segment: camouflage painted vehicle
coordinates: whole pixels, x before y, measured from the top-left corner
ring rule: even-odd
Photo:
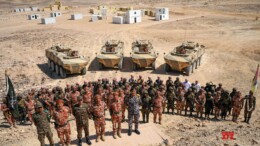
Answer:
[[[158,53],[156,54],[152,45],[148,40],[139,40],[132,43],[132,50],[131,55],[133,66],[132,65],[133,70],[135,70],[139,68],[144,68],[151,67],[154,71],[156,67],[155,65],[155,62],[158,55]]]
[[[86,73],[86,67],[89,61],[89,58],[84,58],[83,56],[79,56],[78,53],[78,51],[72,50],[69,48],[64,47],[60,46],[54,46],[45,50],[46,56],[48,59],[48,65],[51,70],[62,77],[62,78],[66,78],[67,74],[75,74],[79,73],[83,75],[87,74]]]
[[[197,68],[201,63],[201,60],[203,55],[205,51],[205,46],[199,44],[194,42],[185,42],[181,44],[183,45],[178,46],[171,51],[171,52],[164,56],[165,62],[165,71],[167,72],[172,70],[184,72],[188,75],[190,75],[194,70],[194,66],[196,70]]]
[[[110,40],[106,42],[104,46],[103,45],[99,54],[98,53],[96,58],[97,60],[99,65],[99,69],[103,69],[104,67],[111,68],[115,68],[122,69],[123,63],[123,55],[124,43],[118,40]]]

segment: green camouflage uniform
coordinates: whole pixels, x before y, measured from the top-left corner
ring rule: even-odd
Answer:
[[[81,139],[82,137],[82,129],[84,129],[85,133],[85,137],[88,138],[89,136],[89,127],[88,118],[89,120],[88,111],[88,105],[85,103],[83,103],[82,106],[79,106],[77,103],[74,107],[75,116],[76,120],[77,131],[78,135],[78,139]]]

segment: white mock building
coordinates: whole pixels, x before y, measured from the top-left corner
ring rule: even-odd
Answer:
[[[56,18],[55,17],[51,17],[49,18],[42,18],[41,21],[42,19],[42,24],[52,24],[56,23]]]
[[[27,12],[31,11],[31,8],[24,8],[24,11]]]
[[[169,8],[156,8],[155,15],[155,20],[157,21],[164,20],[168,20],[169,18]]]
[[[94,22],[98,20],[102,20],[102,16],[100,15],[91,15],[91,21]]]
[[[52,17],[60,17],[61,16],[61,12],[53,12],[49,15]]]
[[[22,8],[17,8],[13,11],[16,12],[24,12],[24,9]]]
[[[28,19],[30,20],[34,20],[39,19],[41,18],[39,14],[30,14],[32,15],[28,15]]]
[[[114,16],[112,19],[114,24],[123,24],[124,22],[123,16]]]
[[[141,10],[131,10],[127,11],[124,17],[124,23],[129,24],[137,23],[141,22],[142,18],[141,14]]]
[[[81,14],[72,14],[71,17],[72,20],[78,20],[83,19],[83,15]]]
[[[31,7],[31,11],[38,11],[38,7]]]

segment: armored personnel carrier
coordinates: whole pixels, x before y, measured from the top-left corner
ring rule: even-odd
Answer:
[[[133,64],[132,68],[135,70],[139,68],[145,68],[149,67],[155,70],[156,66],[155,67],[155,62],[158,55],[158,53],[156,54],[152,45],[148,40],[139,40],[132,43],[132,49],[131,56]]]
[[[194,42],[185,42],[181,44],[183,45],[178,46],[171,51],[171,52],[164,56],[165,62],[165,71],[167,72],[172,70],[184,72],[188,75],[189,75],[194,72],[194,67],[196,70],[199,65],[200,67],[202,57],[205,51],[205,46],[199,44]]]
[[[48,65],[51,70],[62,77],[62,78],[66,78],[67,74],[75,74],[79,73],[83,75],[87,74],[86,73],[86,67],[89,61],[89,58],[86,58],[78,55],[78,51],[72,50],[69,48],[68,48],[61,46],[54,46],[50,48],[45,50],[46,56],[48,59]]]
[[[123,51],[124,47],[124,43],[118,40],[110,40],[106,42],[104,46],[102,46],[100,53],[98,53],[96,58],[99,64],[99,69],[103,69],[104,67],[111,68],[115,68],[122,69],[123,65],[123,58],[124,56]]]

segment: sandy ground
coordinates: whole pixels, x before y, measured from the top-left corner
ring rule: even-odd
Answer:
[[[257,65],[260,61],[260,20],[255,19],[260,16],[260,1],[253,0],[204,1],[200,0],[188,1],[181,0],[155,1],[107,1],[103,3],[118,6],[127,6],[131,5],[137,8],[151,8],[165,6],[170,7],[170,20],[157,22],[151,17],[145,16],[142,23],[129,25],[114,25],[110,16],[105,20],[90,22],[89,8],[102,3],[102,1],[83,1],[77,0],[65,1],[65,4],[75,6],[71,10],[62,12],[62,17],[57,18],[57,23],[53,25],[42,25],[39,20],[27,21],[27,15],[33,12],[15,13],[9,13],[13,8],[33,5],[42,6],[46,5],[47,0],[43,1],[17,0],[13,1],[1,0],[0,11],[0,59],[1,63],[0,70],[0,91],[4,92],[5,86],[4,70],[8,69],[17,92],[33,87],[64,85],[70,83],[96,80],[100,78],[116,78],[143,75],[146,79],[149,75],[154,79],[158,76],[166,80],[167,76],[186,78],[193,82],[197,80],[203,85],[207,82],[211,81],[217,84],[221,82],[226,89],[230,90],[235,87],[242,91],[244,96],[248,92]],[[162,137],[169,140],[169,145],[240,145],[244,146],[253,145],[259,145],[260,128],[259,99],[250,125],[242,123],[236,124],[230,121],[230,116],[226,122],[211,121],[175,115],[163,115],[163,125],[145,124],[140,126],[143,132],[139,137],[135,136],[130,138],[125,134],[122,139],[113,141],[111,135],[108,139],[110,145],[160,145],[163,141]],[[61,44],[79,50],[82,55],[90,57],[91,61],[88,66],[88,70],[86,76],[75,75],[62,79],[50,71],[47,66],[47,61],[44,50],[56,44]],[[176,46],[187,40],[195,41],[207,47],[201,66],[189,77],[179,73],[165,73],[163,67],[164,63],[163,54],[169,52]],[[96,53],[108,39],[121,39],[125,44],[125,59],[122,71],[107,69],[99,71],[94,60]],[[152,42],[156,51],[160,54],[156,61],[157,70],[148,70],[133,71],[130,67],[130,55],[131,43],[139,39],[147,39]],[[21,126],[17,129],[8,129],[5,122],[0,127],[0,143],[6,145],[38,145],[35,127]],[[221,131],[234,131],[236,139],[226,141],[221,139]],[[72,13],[81,13],[85,16],[83,20],[75,21],[69,20]],[[72,138],[74,145],[76,137],[75,124],[73,121]],[[111,132],[111,122],[107,121],[107,132]],[[49,12],[38,12],[44,17],[49,16]],[[59,141],[54,130],[55,142]],[[94,135],[93,122],[92,124],[91,134]],[[238,119],[242,120],[243,114]],[[256,96],[260,95],[258,90]],[[124,129],[128,127],[125,123]],[[157,130],[160,134],[153,132]]]

